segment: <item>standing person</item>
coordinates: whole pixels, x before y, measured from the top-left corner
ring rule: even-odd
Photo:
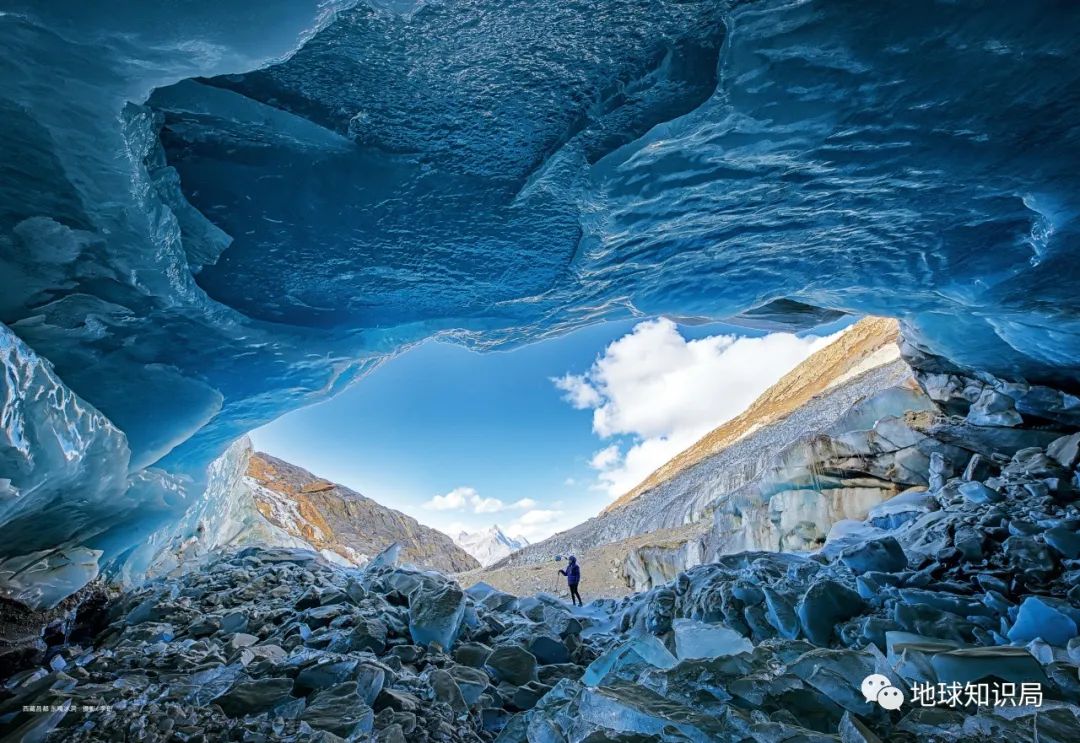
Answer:
[[[583,606],[582,600],[578,591],[578,587],[580,580],[580,569],[575,556],[571,555],[568,559],[568,565],[565,570],[559,569],[560,574],[566,576],[567,582],[571,594],[572,604]]]

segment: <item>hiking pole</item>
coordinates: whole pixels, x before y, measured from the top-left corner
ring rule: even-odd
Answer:
[[[556,571],[554,578],[555,587],[552,592],[553,595],[561,600],[561,575]],[[554,561],[558,564],[564,560],[561,555],[555,555]]]

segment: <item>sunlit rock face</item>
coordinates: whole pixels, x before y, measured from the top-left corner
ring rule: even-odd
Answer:
[[[182,5],[10,1],[0,21],[0,319],[63,384],[123,435],[130,453],[125,497],[137,526],[98,512],[107,490],[90,477],[68,492],[66,544],[101,550],[103,563],[131,555],[149,529],[167,543],[169,523],[195,529],[211,462],[240,434],[292,408],[334,393],[387,355],[440,332],[483,347],[520,342],[628,311],[721,318],[782,298],[804,319],[817,307],[900,316],[912,340],[960,365],[1057,384],[1075,380],[1080,353],[1076,283],[1077,141],[1077,8],[1050,3],[854,5],[836,2],[460,2],[451,3],[193,2]],[[0,559],[28,554],[12,547],[5,521]],[[4,393],[22,396],[6,374]]]

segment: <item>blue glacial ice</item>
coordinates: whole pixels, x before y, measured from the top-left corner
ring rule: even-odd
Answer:
[[[417,587],[410,595],[409,616],[409,629],[413,642],[423,647],[433,642],[445,649],[450,649],[458,635],[465,615],[466,604],[464,593],[455,585],[448,585],[436,592],[427,592],[424,586]]]
[[[753,651],[753,643],[736,631],[721,625],[711,625],[688,619],[676,619],[673,623],[676,653],[679,660],[707,658],[711,658]]]
[[[94,429],[68,457],[36,452],[30,464],[6,406],[0,452],[0,560],[20,572],[42,550],[82,548],[75,564],[137,575],[192,538],[205,542],[229,477],[208,468],[238,437],[284,412],[333,395],[388,357],[428,337],[442,337],[482,349],[510,346],[608,318],[665,313],[683,319],[725,318],[755,308],[790,324],[820,316],[814,308],[898,316],[909,339],[962,365],[1038,381],[1075,380],[1080,363],[1080,295],[1075,291],[1078,199],[1078,6],[1039,1],[991,8],[977,2],[881,4],[645,0],[398,2],[192,0],[183,4],[5,0],[0,21],[0,318],[5,346],[0,398],[27,420],[55,420],[59,430]],[[66,569],[69,587],[94,572],[87,567]]]
[[[1054,606],[1049,599],[1037,596],[1028,596],[1019,607],[1015,622],[1007,634],[1009,640],[1015,643],[1025,643],[1038,638],[1056,646],[1065,647],[1078,633],[1077,624],[1069,614]]]
[[[617,645],[608,650],[589,665],[581,679],[583,683],[589,686],[596,686],[619,677],[632,679],[643,670],[649,668],[671,668],[677,663],[677,659],[660,640],[651,635],[643,635]]]

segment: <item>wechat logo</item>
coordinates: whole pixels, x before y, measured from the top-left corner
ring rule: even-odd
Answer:
[[[898,710],[904,702],[904,696],[902,691],[891,684],[890,680],[886,676],[879,674],[872,674],[863,679],[861,683],[861,690],[866,702],[871,703],[875,702],[885,709],[890,710]]]

